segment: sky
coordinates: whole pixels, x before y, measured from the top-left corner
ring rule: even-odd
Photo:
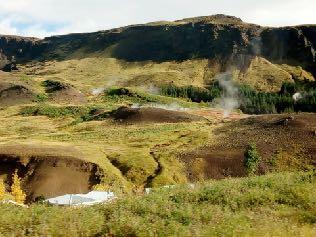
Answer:
[[[156,21],[166,20],[171,21],[189,17],[210,15],[215,14],[223,14],[232,15],[240,18],[246,22],[258,24],[266,26],[280,26],[306,24],[316,24],[316,0],[158,0],[154,1],[150,0],[0,0],[0,34],[30,36],[42,38],[47,36],[71,33],[90,32],[109,29],[134,24],[138,24]]]

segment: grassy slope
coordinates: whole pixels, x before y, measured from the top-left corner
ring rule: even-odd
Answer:
[[[43,105],[37,104],[29,106],[36,106],[40,108],[50,116],[24,116],[19,114],[21,110],[24,106],[20,106],[4,108],[0,112],[0,132],[1,136],[0,143],[5,144],[15,144],[19,150],[19,144],[27,144],[31,146],[50,145],[73,146],[84,154],[84,159],[99,164],[104,170],[105,175],[102,185],[103,189],[109,189],[117,191],[128,191],[135,186],[140,187],[147,185],[153,186],[186,182],[186,177],[182,165],[176,160],[175,155],[185,149],[191,149],[203,143],[210,136],[209,129],[212,125],[205,122],[182,123],[176,124],[147,124],[121,125],[113,123],[109,121],[101,121],[79,122],[75,109],[64,114],[56,113],[56,109],[63,111],[65,107],[56,105]],[[132,103],[129,98],[121,98],[118,102],[116,97],[109,101],[108,98],[101,106],[106,109],[111,109],[116,107],[120,104]],[[153,154],[157,156],[163,168],[162,172],[151,183],[147,183],[147,178],[154,173],[158,165],[154,159]],[[167,98],[165,102],[163,97],[161,103],[166,102],[179,101]],[[85,111],[86,105],[74,108],[83,108],[82,111]],[[183,101],[182,103],[186,105],[194,104]],[[95,106],[93,103],[88,106]]]
[[[94,55],[80,59],[70,59],[63,61],[50,61],[43,63],[31,63],[20,66],[21,72],[17,73],[15,77],[25,80],[38,82],[48,79],[58,80],[70,83],[74,85],[83,92],[89,94],[93,88],[107,87],[115,85],[148,89],[152,86],[157,86],[168,83],[173,82],[178,85],[187,85],[204,86],[210,83],[216,75],[226,69],[218,62],[214,60],[199,59],[195,59],[178,62],[173,61],[158,63],[149,61],[141,62],[127,62],[108,57],[101,52],[100,55]],[[240,62],[246,68],[242,71],[234,69],[233,74],[236,81],[247,84],[256,89],[264,91],[278,91],[284,82],[293,81],[293,78],[301,80],[305,79],[310,80],[314,80],[313,76],[299,67],[273,64],[264,58],[257,57],[248,62]]]
[[[158,124],[153,126],[147,125],[121,126],[109,122],[95,121],[80,123],[80,116],[93,107],[111,110],[123,105],[151,103],[189,107],[200,107],[202,106],[184,100],[156,95],[138,91],[139,98],[124,96],[93,97],[91,94],[87,104],[73,106],[67,105],[32,103],[34,104],[0,108],[0,144],[15,144],[18,150],[21,143],[33,146],[43,145],[48,146],[52,144],[64,146],[72,146],[80,150],[86,160],[99,164],[104,170],[105,176],[102,184],[103,188],[118,191],[129,191],[134,185],[139,186],[147,185],[146,180],[157,169],[157,163],[150,154],[153,150],[158,153],[164,169],[157,180],[152,180],[151,185],[185,182],[186,180],[181,164],[175,160],[173,155],[178,147],[193,147],[207,136],[207,132],[197,133],[200,129],[198,124]],[[102,76],[105,71],[103,67],[105,62],[94,59],[89,63],[89,58],[81,61],[76,61],[78,68],[71,74],[72,68],[68,61],[59,63],[49,62],[48,65],[53,64],[54,70],[59,75],[57,80],[74,83],[80,89],[88,94],[93,87],[106,85]],[[45,65],[43,76],[39,68],[28,68],[27,76],[25,71],[12,73],[1,73],[0,77],[4,80],[26,85],[38,93],[44,93],[44,89],[40,82],[50,78],[56,78],[50,75],[52,69]],[[24,106],[39,107],[45,116],[22,116],[20,112]],[[165,143],[169,146],[169,151],[158,147]],[[119,162],[119,167],[113,166],[110,161]],[[189,141],[196,137],[198,138],[194,144]],[[90,84],[90,80],[97,80],[97,84]],[[58,67],[64,65],[64,70]],[[82,70],[90,75],[85,75]],[[72,108],[66,110],[66,106]],[[177,139],[179,135],[182,139]],[[169,142],[175,140],[177,142]]]
[[[112,58],[105,58],[103,56],[80,59],[71,59],[64,61],[54,62],[47,62],[44,64],[29,64],[32,66],[22,67],[22,74],[27,74],[32,77],[38,82],[44,79],[55,79],[71,83],[84,92],[89,93],[94,88],[117,85],[118,86],[125,86],[148,87],[151,85],[158,85],[162,83],[167,83],[173,81],[180,85],[186,85],[190,84],[197,85],[203,85],[204,68],[207,66],[207,60],[190,60],[182,62],[165,62],[161,63],[147,62],[139,62],[131,63],[122,61]]]
[[[108,121],[99,121],[81,122],[76,113],[68,112],[64,115],[54,114],[56,109],[64,110],[64,105],[42,105],[38,103],[30,106],[42,106],[44,110],[49,110],[48,117],[44,116],[20,116],[21,106],[3,108],[0,112],[0,124],[1,143],[12,143],[51,144],[68,145],[73,146],[85,154],[85,159],[98,164],[105,170],[105,176],[103,180],[103,188],[115,190],[127,191],[134,187],[153,186],[187,182],[186,170],[176,157],[180,154],[201,147],[205,144],[211,144],[216,138],[212,130],[219,124],[206,122],[199,122],[172,124],[138,124],[127,126],[115,124]],[[40,68],[36,68],[32,75],[25,76],[23,71],[5,76],[14,78],[18,81],[22,81],[33,87],[37,92],[43,92],[40,82],[52,77],[49,73],[51,64],[61,81],[73,82],[77,80],[77,87],[83,91],[89,92],[93,87],[89,80],[97,80],[98,84],[92,84],[96,86],[102,86],[100,76],[104,72],[102,67],[85,66],[86,60],[97,63],[94,59],[85,59],[74,62],[75,69],[69,66],[68,62],[48,62],[42,75]],[[88,104],[78,105],[79,110],[85,111],[92,107],[99,107],[110,111],[122,105],[129,105],[137,103],[154,103],[170,105],[175,103],[183,107],[199,108],[207,105],[192,103],[179,99],[149,94],[145,92],[138,92],[139,97],[118,96],[96,97],[90,96]],[[148,179],[157,169],[158,165],[155,159],[159,159],[159,163],[163,167],[160,173],[148,183]],[[81,70],[91,73],[90,77],[85,77]],[[97,68],[102,70],[95,74],[91,72]],[[73,77],[70,77],[70,69],[73,73]],[[49,115],[53,110],[53,116]],[[58,67],[64,65],[63,69]],[[129,65],[126,70],[130,69]]]
[[[183,166],[176,158],[177,154],[202,146],[215,140],[212,131],[215,125],[207,122],[171,124],[141,125],[124,126],[110,123],[106,121],[95,121],[79,123],[76,115],[54,116],[49,117],[41,116],[34,117],[18,115],[22,107],[13,107],[0,110],[0,131],[2,143],[16,143],[27,142],[35,144],[44,143],[57,143],[74,146],[84,153],[87,160],[98,163],[105,170],[104,185],[111,188],[124,187],[123,189],[130,189],[134,184],[138,187],[146,185],[160,185],[186,182],[186,175]],[[0,74],[1,78],[8,80],[25,84],[38,93],[44,92],[41,82],[48,79],[54,79],[73,84],[88,97],[88,103],[80,106],[84,108],[95,107],[100,107],[106,110],[111,110],[123,105],[128,105],[139,103],[177,104],[181,106],[197,108],[205,106],[178,99],[149,94],[145,92],[139,92],[142,98],[116,97],[93,97],[90,93],[93,88],[117,85],[136,87],[140,90],[151,90],[149,86],[172,81],[180,85],[192,84],[202,86],[210,80],[220,69],[219,64],[205,60],[190,60],[182,62],[173,62],[155,63],[151,62],[129,63],[104,57],[104,52],[91,58],[77,59],[71,59],[64,61],[53,61],[41,63],[32,63],[21,66],[21,71],[8,74]],[[250,85],[254,81],[250,78],[262,78],[257,82],[264,85],[266,71],[275,68],[276,85],[280,84],[283,79],[287,81],[290,76],[286,71],[262,59],[256,59],[245,73]],[[154,158],[158,158],[163,168],[161,173],[148,184],[146,179],[156,171],[158,165]],[[242,74],[235,72],[241,81]],[[262,70],[255,73],[253,68]],[[271,90],[275,87],[265,89]],[[64,107],[60,107],[62,111]]]
[[[43,205],[33,205],[26,209],[4,205],[0,206],[0,236],[128,236],[247,236],[316,236],[316,180],[315,173],[283,173],[263,176],[210,182],[199,184],[193,189],[186,186],[180,186],[169,189],[162,189],[145,196],[133,195],[120,198],[111,204],[84,208],[51,207]]]

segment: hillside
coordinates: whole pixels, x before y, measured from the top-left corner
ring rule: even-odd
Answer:
[[[17,192],[29,208],[0,204],[0,236],[77,236],[149,236],[188,236],[192,235],[221,236],[260,236],[265,234],[286,236],[313,235],[315,231],[315,217],[316,115],[316,26],[310,25],[274,28],[254,25],[232,16],[216,15],[183,19],[173,22],[160,21],[97,32],[54,36],[42,39],[13,36],[0,36],[0,202],[16,199]],[[43,199],[74,193],[85,193],[93,190],[113,191],[119,199],[112,203],[85,208],[54,207],[42,203]],[[154,192],[146,196],[147,188],[152,188]]]
[[[42,40],[31,38],[24,38],[12,36],[0,36],[1,62],[1,68],[8,70],[15,67],[15,63],[35,63],[37,67],[41,67],[42,63],[52,62],[49,71],[59,70],[61,66],[68,73],[75,71],[86,71],[86,67],[92,71],[89,76],[95,79],[102,76],[105,81],[113,79],[129,85],[153,84],[174,81],[180,84],[193,84],[203,86],[208,85],[219,72],[234,71],[235,79],[248,84],[262,90],[276,90],[283,82],[297,80],[315,80],[316,73],[315,68],[316,27],[312,25],[276,28],[262,27],[257,25],[245,23],[238,18],[222,15],[205,17],[190,18],[174,22],[159,22],[140,25],[134,25],[116,29],[91,33],[73,34],[49,37]],[[262,86],[262,84],[270,84],[270,86]],[[26,73],[32,74],[31,70]]]

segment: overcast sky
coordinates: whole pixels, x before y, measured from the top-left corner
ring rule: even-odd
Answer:
[[[0,0],[0,34],[8,34],[40,37],[77,32],[89,32],[108,29],[122,26],[164,20],[175,20],[188,17],[217,14],[226,14],[236,16],[247,22],[270,26],[279,26],[305,24],[316,24],[316,0],[158,0],[154,1],[148,0]]]

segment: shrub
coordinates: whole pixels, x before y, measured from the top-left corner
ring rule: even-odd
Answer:
[[[212,87],[212,89],[210,90],[201,87],[189,86],[185,86],[179,87],[171,83],[170,84],[164,85],[163,85],[160,90],[162,95],[174,97],[187,98],[194,102],[206,102],[211,101],[216,97],[220,96],[220,92],[216,86]]]
[[[24,75],[20,75],[20,79],[24,81],[27,81],[31,79],[31,77],[27,75],[23,74]]]
[[[107,89],[105,92],[106,95],[113,96],[124,96],[122,95],[132,96],[135,94],[133,93],[128,89],[126,88],[109,88],[111,89]]]
[[[256,145],[257,144],[253,143],[249,145],[248,146],[244,155],[245,157],[245,165],[247,169],[248,174],[255,174],[258,168],[259,163],[261,159],[261,158],[257,150]]]
[[[44,104],[40,104],[42,105],[32,106],[27,106],[22,108],[20,113],[25,116],[47,116],[51,118],[72,117],[76,118],[86,116],[93,109],[88,107],[82,106],[55,106]]]
[[[36,97],[36,102],[43,102],[47,101],[48,97],[45,93],[39,93],[41,94],[37,94]]]
[[[2,179],[0,179],[0,201],[4,200],[6,193],[5,185]]]
[[[112,102],[117,103],[127,102],[132,103],[146,103],[150,102],[154,103],[161,102],[159,97],[155,95],[152,95],[148,93],[140,91],[127,88],[117,88],[113,87],[115,88],[110,88],[105,91],[104,95],[104,99],[107,101],[111,100]]]
[[[45,91],[48,93],[50,93],[61,90],[65,88],[65,84],[62,83],[58,81],[50,80],[46,80],[41,83],[42,86],[45,87]]]
[[[26,194],[24,192],[21,187],[21,178],[19,178],[17,171],[17,169],[13,175],[13,183],[11,187],[11,193],[17,203],[23,204],[24,203],[26,198]]]

